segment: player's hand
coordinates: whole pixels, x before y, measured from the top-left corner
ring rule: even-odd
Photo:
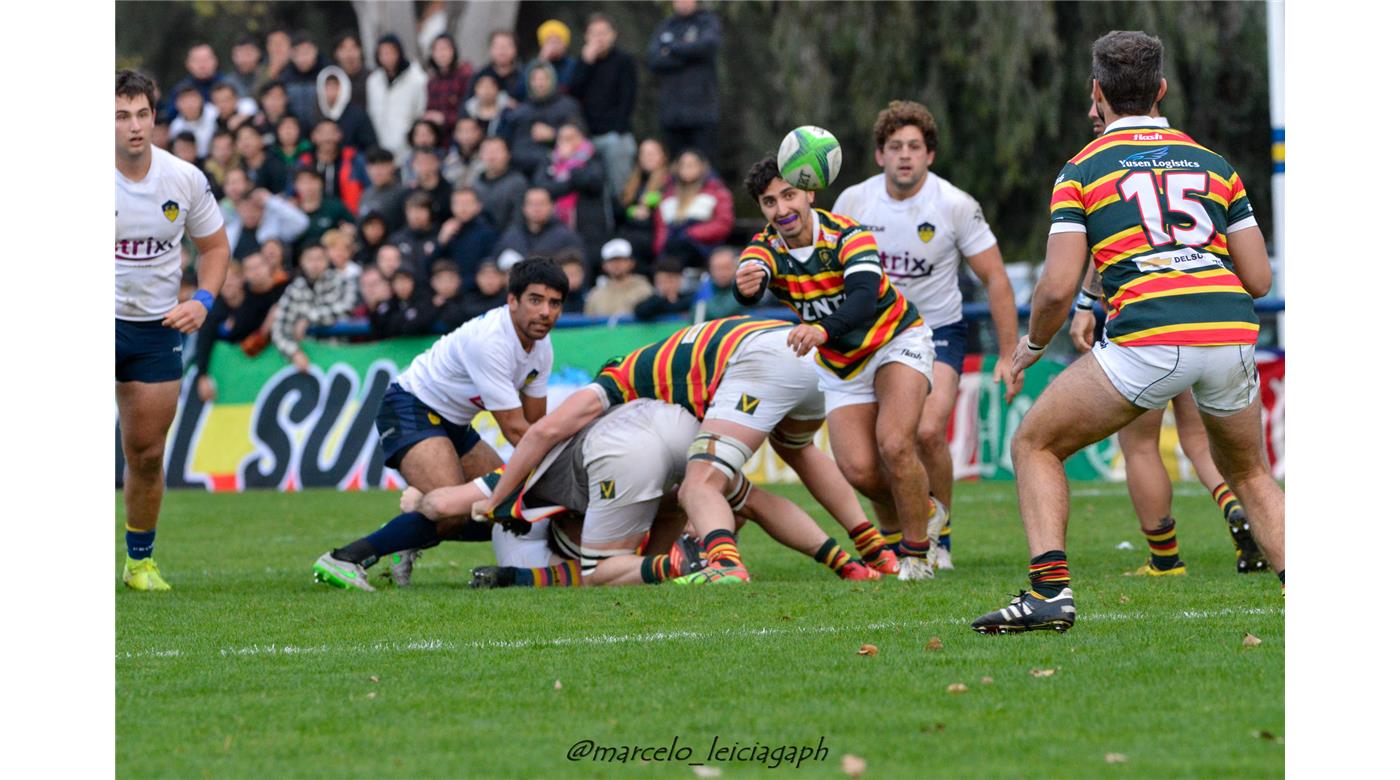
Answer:
[[[1072,343],[1079,352],[1086,352],[1092,348],[1095,323],[1095,317],[1092,311],[1077,310],[1073,316],[1069,330]]]
[[[823,344],[827,341],[827,332],[818,325],[799,324],[789,332],[787,343],[798,357],[804,357],[814,347]]]
[[[201,375],[197,378],[196,387],[198,396],[201,401],[207,403],[212,402],[217,396],[217,390],[211,378],[207,374]]]
[[[1023,372],[1040,358],[1045,350],[1033,351],[1028,348],[1029,336],[1023,336],[1018,343],[1012,362],[1010,370],[1010,379],[1019,386],[1024,381]]]
[[[494,508],[489,497],[477,500],[473,504],[471,510],[471,517],[473,520],[485,522],[489,521]]]
[[[1020,374],[1012,375],[1012,359],[1004,355],[998,357],[994,370],[993,379],[1002,383],[1005,388],[1004,400],[1009,403],[1022,389],[1024,382],[1024,376]]]
[[[295,323],[293,329],[295,339],[299,341],[305,339],[309,326],[309,320],[302,318]]]
[[[402,491],[400,499],[400,509],[402,513],[407,513],[417,511],[420,505],[424,495],[419,489],[409,486]]]
[[[291,361],[298,371],[302,373],[307,373],[310,365],[308,356],[302,351],[298,350],[292,357]]]
[[[179,304],[165,315],[161,325],[175,329],[184,334],[193,333],[201,327],[208,313],[208,309],[201,302],[190,300]]]
[[[736,287],[741,294],[750,298],[758,294],[761,289],[766,272],[763,266],[757,262],[751,262],[747,264],[741,265],[736,275]]]

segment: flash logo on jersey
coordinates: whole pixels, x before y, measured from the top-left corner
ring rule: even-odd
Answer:
[[[615,495],[615,480],[599,481],[600,498],[605,500],[608,499],[612,499]]]
[[[931,241],[935,234],[936,229],[935,226],[928,222],[923,222],[917,226],[917,233],[920,239],[925,243]]]
[[[742,394],[736,406],[737,410],[750,415],[754,414],[760,402],[760,399],[750,397],[746,394]]]
[[[162,206],[162,214],[172,223],[178,218],[179,212],[179,206],[174,200],[167,200]]]

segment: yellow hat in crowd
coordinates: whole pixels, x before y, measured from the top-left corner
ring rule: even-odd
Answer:
[[[556,19],[550,19],[541,24],[537,30],[537,37],[539,45],[543,46],[547,38],[555,34],[560,37],[565,47],[569,45],[571,37],[571,32],[567,25],[561,21]]]

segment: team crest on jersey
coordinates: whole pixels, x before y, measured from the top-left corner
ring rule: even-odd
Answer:
[[[601,480],[599,484],[600,499],[612,499],[615,495],[615,480]]]
[[[935,226],[928,222],[924,222],[917,226],[917,233],[922,242],[927,243],[934,237],[936,230]]]
[[[172,200],[167,200],[162,206],[162,214],[172,223],[178,218],[180,209],[178,204]]]
[[[761,399],[754,398],[746,394],[742,394],[736,406],[737,410],[750,415],[754,415]]]
[[[528,374],[524,381],[524,385],[528,385],[536,379],[539,375],[538,369],[532,369]]]

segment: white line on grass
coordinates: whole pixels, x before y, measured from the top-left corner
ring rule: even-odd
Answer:
[[[217,649],[217,655],[225,658],[335,654],[366,654],[413,652],[458,651],[651,643],[688,640],[743,639],[780,636],[829,634],[939,625],[961,625],[967,622],[965,618],[948,618],[940,620],[912,621],[889,621],[856,626],[815,626],[767,627],[755,629],[723,629],[716,631],[679,630],[629,634],[502,640],[481,640],[466,642],[436,639],[417,640],[408,642],[378,642],[332,646],[328,645],[302,646],[269,643]],[[1226,608],[1218,610],[1189,610],[1176,613],[1177,618],[1191,620],[1238,616],[1270,616],[1283,614],[1283,608]],[[1116,622],[1153,619],[1158,620],[1169,615],[1139,611],[1095,613],[1081,617],[1080,622]],[[182,657],[215,654],[175,649],[124,651],[116,655],[117,660]]]

